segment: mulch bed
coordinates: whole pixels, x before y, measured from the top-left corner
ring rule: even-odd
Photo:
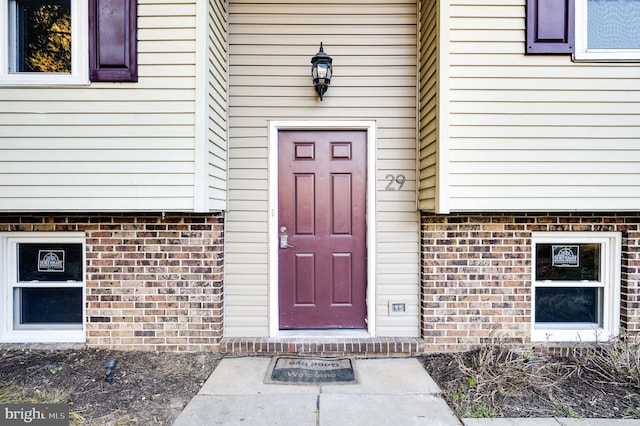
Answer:
[[[168,353],[83,349],[79,350],[0,350],[0,403],[19,402],[11,400],[17,398],[22,402],[36,402],[45,398],[61,399],[55,402],[69,403],[72,414],[72,424],[101,425],[171,425],[179,413],[199,390],[218,364],[221,355],[213,353]],[[105,379],[105,366],[109,359],[117,360],[111,385]]]
[[[484,374],[477,369],[479,350],[458,354],[436,354],[424,356],[421,359],[426,370],[439,385],[449,405],[459,417],[570,417],[593,418],[640,418],[640,396],[635,386],[621,386],[603,382],[601,377],[593,372],[597,369],[588,369],[569,358],[549,356],[540,356],[533,359],[525,358],[516,366],[502,365],[498,362],[491,367],[491,374]]]
[[[45,350],[0,349],[0,403],[16,402],[12,397],[22,401],[39,402],[46,394],[70,405],[73,425],[125,426],[130,425],[171,425],[183,408],[199,390],[218,364],[222,355],[214,353],[182,353],[128,352],[88,349]],[[487,348],[458,354],[433,354],[420,357],[424,367],[441,388],[448,403],[460,417],[572,417],[595,418],[640,418],[640,389],[632,385],[614,385],[605,381],[586,364],[567,358],[542,356],[505,359],[502,353],[487,359]],[[105,380],[105,366],[108,359],[118,360],[111,385]]]

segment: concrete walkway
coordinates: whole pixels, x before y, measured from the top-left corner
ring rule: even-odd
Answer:
[[[640,425],[638,420],[585,419],[457,419],[440,394],[440,390],[416,358],[356,359],[358,383],[341,385],[287,385],[263,383],[271,357],[247,357],[242,358],[224,358],[200,391],[187,406],[176,420],[174,426],[236,425],[251,426],[261,425],[332,426],[420,425],[441,426],[587,426],[605,426]]]

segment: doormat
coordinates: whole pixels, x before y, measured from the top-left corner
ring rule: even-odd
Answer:
[[[268,368],[264,383],[273,384],[301,384],[305,385],[334,384],[353,384],[357,383],[355,366],[355,360],[351,358],[297,357],[278,356],[273,357]]]

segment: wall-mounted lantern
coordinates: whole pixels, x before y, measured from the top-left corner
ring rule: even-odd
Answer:
[[[332,58],[324,52],[322,43],[321,41],[319,52],[312,58],[311,63],[312,63],[311,72],[313,79],[314,86],[322,101],[324,95],[328,89],[332,75]]]

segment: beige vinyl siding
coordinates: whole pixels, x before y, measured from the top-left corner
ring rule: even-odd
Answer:
[[[0,87],[0,211],[191,211],[194,207],[194,143],[195,1],[166,1],[140,0],[138,11],[139,83],[93,83],[87,86],[31,87]]]
[[[438,72],[437,68],[439,64],[438,57],[439,28],[437,8],[434,1],[422,0],[420,4],[419,77],[419,129],[418,133],[419,143],[418,164],[419,176],[418,201],[420,210],[434,211],[436,207],[436,193],[438,186],[437,164],[438,144],[437,136],[438,128]]]
[[[208,56],[209,82],[207,86],[208,99],[207,106],[209,121],[208,132],[209,147],[208,156],[209,198],[211,203],[210,207],[216,209],[226,209],[227,169],[227,145],[228,137],[227,126],[228,104],[228,39],[227,4],[226,0],[210,0],[208,34],[209,41],[208,48]]]
[[[525,19],[525,0],[465,0],[451,5],[450,34],[450,139],[449,190],[451,211],[517,210],[522,211],[585,210],[637,210],[640,205],[640,87],[636,64],[612,63],[573,63],[569,55],[524,55]]]
[[[377,217],[377,274],[371,281],[376,283],[376,333],[381,336],[418,336],[419,248],[419,227],[416,209],[416,25],[417,7],[414,1],[350,0],[332,0],[320,3],[308,0],[260,1],[231,0],[229,6],[230,36],[229,209],[227,217],[225,265],[225,336],[269,336],[269,286],[278,284],[269,282],[268,252],[277,248],[277,240],[268,241],[269,199],[268,120],[301,121],[313,120],[332,121],[376,120],[377,140],[377,170],[369,170],[370,179],[376,179],[377,197],[376,213]],[[334,77],[324,100],[320,102],[314,90],[310,74],[310,59],[318,50],[320,42],[324,43],[325,51],[334,58]],[[409,316],[388,316],[388,300],[399,298],[408,302]],[[401,191],[385,191],[387,174],[404,174],[408,180]]]

